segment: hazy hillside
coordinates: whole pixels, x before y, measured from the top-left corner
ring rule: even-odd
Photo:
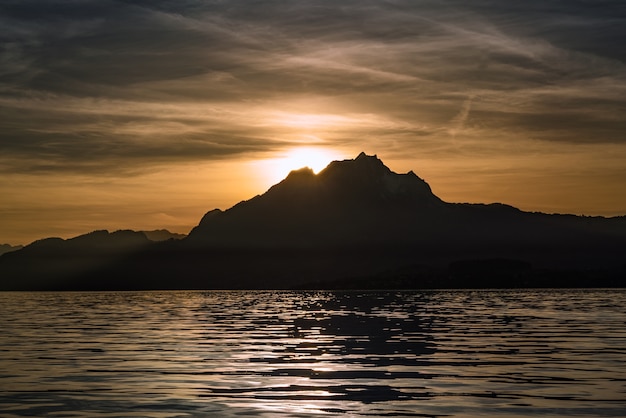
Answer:
[[[24,247],[20,245],[16,246],[13,246],[9,244],[0,244],[0,255],[4,254],[5,253],[18,250],[22,248]]]

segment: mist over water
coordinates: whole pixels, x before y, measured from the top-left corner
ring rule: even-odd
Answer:
[[[0,293],[0,416],[115,416],[160,417],[210,416],[410,416],[427,417],[622,416],[626,415],[626,290],[558,290],[390,292],[192,292]]]

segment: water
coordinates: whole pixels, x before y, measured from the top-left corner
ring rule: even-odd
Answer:
[[[0,293],[0,416],[112,417],[263,416],[309,417],[314,416],[520,417],[533,416],[626,416],[626,291],[612,290],[355,292],[224,292],[50,293]]]

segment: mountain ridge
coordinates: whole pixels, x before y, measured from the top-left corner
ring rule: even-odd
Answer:
[[[187,240],[202,245],[208,244],[216,234],[226,234],[225,228],[231,227],[228,237],[220,235],[220,243],[244,239],[240,232],[247,233],[253,230],[254,234],[247,234],[246,245],[262,245],[256,238],[262,239],[268,245],[281,245],[281,240],[271,238],[279,233],[284,235],[283,245],[303,245],[305,241],[321,246],[332,232],[334,240],[340,239],[339,233],[343,231],[342,239],[348,243],[356,244],[353,239],[351,243],[348,234],[358,234],[358,230],[366,230],[379,223],[383,212],[392,210],[398,213],[417,209],[431,211],[446,204],[433,194],[428,184],[412,172],[401,174],[394,173],[376,157],[361,153],[355,160],[332,161],[327,167],[316,174],[308,167],[291,171],[285,179],[270,188],[263,194],[237,204],[225,211],[214,210],[207,212],[197,227],[193,228]],[[306,221],[316,219],[323,221],[315,224]],[[280,218],[280,225],[269,221]],[[229,219],[236,219],[236,225],[230,224]]]
[[[626,286],[626,217],[594,218],[526,212],[505,204],[448,203],[435,196],[427,182],[411,171],[403,174],[394,173],[375,155],[361,153],[356,158],[332,162],[317,174],[308,168],[295,170],[265,192],[223,211],[218,209],[208,211],[185,239],[150,242],[145,234],[132,231],[98,231],[68,240],[53,240],[35,245],[44,248],[36,254],[31,246],[0,257],[0,278],[11,274],[11,280],[0,283],[0,288],[55,289],[201,289],[230,288],[235,289],[358,286],[425,287]],[[104,242],[78,246],[74,244],[98,238]],[[44,249],[45,243],[62,250],[56,252]],[[409,281],[395,281],[394,277],[411,277]],[[510,275],[502,271],[512,265]],[[36,266],[25,272],[24,265]]]
[[[14,245],[8,244],[4,243],[6,244],[0,244],[0,255],[4,254],[5,253],[19,250],[20,249],[24,247],[21,245]]]

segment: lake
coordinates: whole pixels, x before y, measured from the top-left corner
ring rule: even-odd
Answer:
[[[626,290],[564,290],[499,291],[323,292],[196,291],[192,292],[0,293],[0,416],[116,417],[261,416],[308,417],[312,416],[495,417],[560,416],[595,417],[626,417]]]

